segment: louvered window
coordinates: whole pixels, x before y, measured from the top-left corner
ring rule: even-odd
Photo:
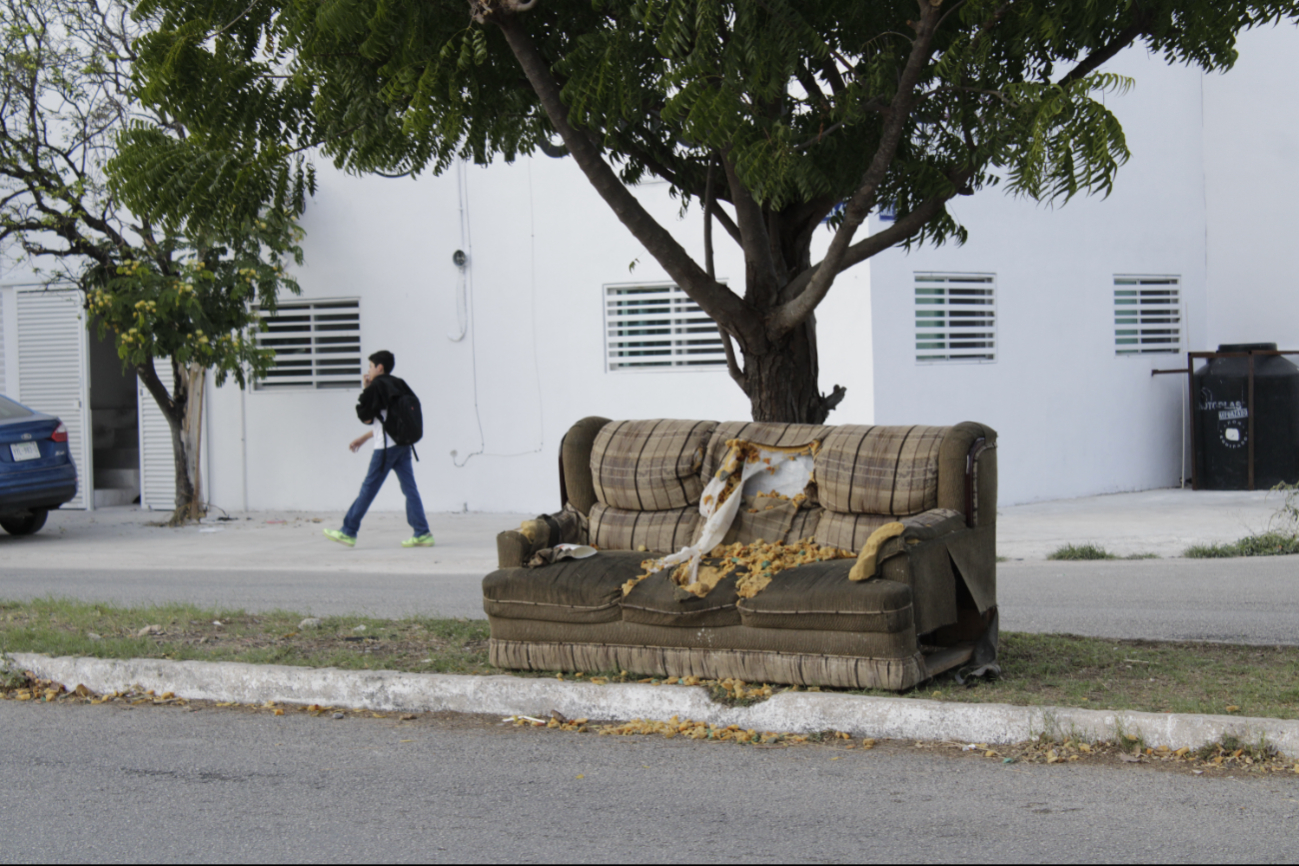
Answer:
[[[1179,353],[1181,349],[1182,318],[1180,292],[1180,278],[1175,276],[1114,276],[1115,327],[1115,348],[1118,355],[1161,353]]]
[[[259,346],[273,349],[275,353],[274,365],[256,385],[259,390],[284,388],[325,389],[359,387],[363,371],[360,332],[359,299],[280,304],[274,313],[265,316],[266,329],[258,334]]]
[[[700,307],[675,285],[607,285],[605,289],[605,337],[607,370],[614,371],[649,369],[705,369],[725,366],[725,355],[718,327]]]
[[[955,361],[990,362],[996,359],[996,323],[995,276],[989,274],[915,273],[915,354],[918,362],[948,362]]]

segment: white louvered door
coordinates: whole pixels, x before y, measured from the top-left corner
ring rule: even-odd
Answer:
[[[170,427],[154,397],[137,377],[139,415],[141,506],[150,510],[171,511],[175,509],[175,463]],[[155,361],[155,367],[163,384],[171,391],[175,387],[170,360],[158,357]]]
[[[6,377],[6,371],[11,365],[7,355],[8,347],[13,345],[7,331],[10,321],[14,319],[14,315],[8,308],[13,294],[13,290],[0,287],[0,395],[10,395],[10,390]]]
[[[12,389],[9,378],[17,378],[17,399],[32,409],[59,417],[67,427],[69,452],[77,466],[78,494],[64,508],[93,508],[93,475],[88,392],[88,334],[80,291],[74,289],[19,289],[16,298],[18,366],[16,377],[6,376],[6,385]]]

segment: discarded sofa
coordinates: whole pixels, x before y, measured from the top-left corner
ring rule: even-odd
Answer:
[[[995,532],[997,489],[996,432],[971,421],[953,426],[842,426],[670,420],[615,421],[590,416],[571,427],[559,449],[562,510],[498,535],[499,569],[483,578],[484,606],[491,628],[490,661],[506,670],[622,671],[641,676],[722,679],[848,688],[907,689],[945,670],[981,668],[995,663],[997,648]],[[808,448],[813,468],[805,495],[740,510],[725,539],[734,543],[814,540],[819,546],[857,553],[876,533],[874,577],[851,581],[852,557],[816,562],[783,570],[751,598],[739,597],[736,574],[722,580],[702,597],[683,592],[667,569],[644,578],[644,562],[690,545],[702,525],[701,494],[736,442]],[[562,543],[594,545],[599,553],[582,559],[556,559],[555,546]],[[878,543],[880,528],[891,524],[895,535]]]

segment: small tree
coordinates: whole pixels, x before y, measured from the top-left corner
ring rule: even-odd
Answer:
[[[259,307],[273,309],[280,290],[299,290],[283,267],[288,260],[301,261],[295,216],[301,210],[302,195],[264,195],[252,206],[211,213],[185,223],[168,223],[125,208],[105,171],[118,135],[130,128],[182,139],[186,131],[165,110],[145,108],[136,97],[130,73],[140,26],[117,0],[0,0],[0,177],[4,185],[0,208],[0,242],[12,238],[50,282],[72,281],[82,288],[102,334],[112,331],[122,362],[137,374],[162,411],[171,429],[176,469],[176,522],[197,518],[203,507],[199,460],[203,383],[211,370],[219,384],[232,374],[241,386],[268,366],[271,355],[255,343]],[[157,358],[169,359],[174,384],[165,384],[154,365]]]
[[[1079,192],[1108,193],[1128,151],[1120,124],[1099,98],[1131,82],[1097,70],[1135,42],[1168,59],[1209,70],[1230,68],[1241,30],[1299,14],[1295,0],[595,0],[261,0],[143,0],[163,21],[141,50],[151,96],[221,143],[261,141],[261,153],[322,145],[341,167],[357,172],[443,170],[459,155],[481,162],[535,150],[568,154],[625,227],[721,328],[731,376],[748,395],[754,419],[821,423],[844,394],[819,392],[815,311],[842,271],[896,245],[966,238],[946,206],[953,197],[996,185],[1038,200],[1066,200]],[[639,202],[631,188],[651,174],[705,213],[705,260],[699,263]],[[711,264],[714,222],[741,247],[746,268],[742,294],[716,282]],[[895,211],[896,221],[871,236],[857,237],[869,213],[883,206]],[[151,192],[164,209],[187,213],[194,208],[157,182]],[[823,260],[811,261],[813,233],[828,219],[833,234]]]

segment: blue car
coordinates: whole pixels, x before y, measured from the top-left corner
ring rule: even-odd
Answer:
[[[77,492],[77,472],[69,452],[67,428],[58,418],[36,412],[0,395],[0,526],[11,535],[29,535],[44,527],[49,511],[74,498]]]

